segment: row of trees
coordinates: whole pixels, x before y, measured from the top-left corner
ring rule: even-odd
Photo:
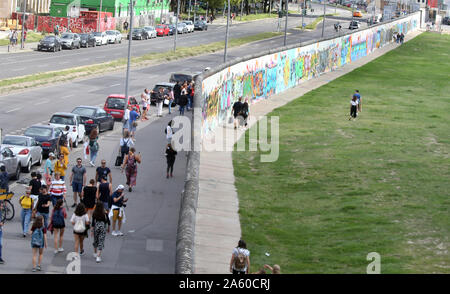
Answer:
[[[271,7],[273,11],[279,4],[279,0],[232,0],[230,1],[233,12],[240,13],[241,9],[242,1],[244,6],[243,10],[244,14],[250,14],[252,11],[252,7],[260,7],[263,13],[268,13]],[[197,4],[201,3],[201,6],[204,8],[208,7],[208,15],[216,16],[217,10],[223,10],[224,6],[228,3],[228,0],[206,0],[201,1],[197,0]],[[180,0],[180,13],[187,13],[189,5],[189,0]],[[172,11],[177,11],[177,4],[178,0],[171,0],[170,5]],[[195,0],[191,0],[191,12],[193,11],[194,7]],[[283,10],[285,6],[285,0],[283,0],[282,4]],[[206,6],[207,2],[209,4]]]

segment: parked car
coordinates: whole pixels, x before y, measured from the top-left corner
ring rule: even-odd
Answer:
[[[122,33],[116,30],[114,30],[114,31],[116,35],[116,41],[117,43],[121,43],[122,41]]]
[[[77,147],[79,142],[83,142],[85,133],[85,126],[81,123],[81,119],[78,114],[70,113],[60,112],[52,115],[49,125],[57,127],[63,129],[67,126],[71,127],[70,128],[68,137],[71,139],[73,148]]]
[[[189,33],[192,32],[194,32],[194,23],[192,21],[188,20],[182,22],[185,23]]]
[[[84,34],[80,34],[81,46],[82,47],[87,47],[85,48],[91,47],[95,47],[96,45],[96,39],[94,35],[95,34],[89,33],[82,33]]]
[[[446,25],[450,25],[450,17],[444,17],[442,21],[442,24]]]
[[[178,28],[177,26],[178,34],[183,34],[188,33],[188,29],[186,24],[182,22],[181,22],[179,23],[178,24]]]
[[[202,20],[198,20],[196,21],[195,21],[194,25],[194,29],[197,30],[207,30],[208,28],[207,22]]]
[[[75,33],[63,33],[61,36],[61,42],[62,48],[74,49],[75,48],[80,49],[81,47],[81,40],[79,35]]]
[[[96,45],[98,46],[107,45],[108,43],[107,36],[105,32],[95,32],[93,33],[96,40]]]
[[[361,11],[357,10],[353,12],[353,17],[362,17],[362,15]]]
[[[145,40],[149,38],[149,35],[147,31],[142,28],[133,28],[132,33],[131,31],[132,39],[142,40],[145,39]],[[127,39],[129,39],[129,35],[127,35]]]
[[[10,179],[18,180],[20,176],[21,166],[20,161],[10,148],[6,147],[2,147],[0,153],[0,166],[5,166],[5,167]]]
[[[51,35],[47,36],[46,36],[42,39],[40,41],[37,46],[37,50],[40,51],[44,50],[49,51],[58,52],[56,51],[61,51],[62,46],[61,45],[61,41],[59,37]]]
[[[160,25],[157,25],[155,29],[156,29],[157,35],[158,36],[168,36],[170,30],[168,26],[163,24],[158,24]]]
[[[172,92],[175,85],[175,83],[166,83],[162,82],[164,83],[159,83],[154,86],[153,90],[155,93],[159,92],[159,89],[162,88],[164,89],[163,93],[168,96],[171,90]],[[154,93],[151,93],[151,95],[150,100],[152,104],[156,104],[156,98]],[[176,102],[174,101],[173,100],[172,107],[176,106]]]
[[[42,161],[42,149],[39,144],[34,138],[26,136],[7,135],[4,138],[1,145],[1,148],[7,147],[10,148],[20,161],[20,164],[24,172],[30,172],[33,164],[41,165]]]
[[[125,95],[117,94],[113,94],[108,96],[105,102],[104,109],[106,112],[113,116],[113,118],[120,120],[122,119],[124,114],[124,110],[126,103]],[[140,107],[135,98],[136,97],[129,96],[128,98],[128,105],[132,105],[136,107],[139,111],[137,112],[140,112]]]
[[[157,33],[156,29],[152,26],[146,26],[143,28],[148,34],[150,39],[151,38],[155,38],[157,37]]]
[[[42,150],[43,157],[48,157],[50,152],[56,152],[57,142],[59,138],[62,134],[62,129],[58,127],[47,125],[34,125],[25,130],[24,135],[31,138],[35,139],[37,143],[41,146]]]
[[[107,37],[108,43],[110,44],[114,44],[121,43],[122,37],[121,33],[119,31],[115,30],[109,30],[105,32]]]
[[[175,33],[175,26],[174,24],[170,24],[168,25],[169,31],[169,35],[174,35]]]
[[[81,119],[81,123],[84,124],[86,134],[90,134],[91,130],[98,127],[99,131],[113,130],[114,126],[114,119],[111,114],[108,113],[103,109],[99,107],[89,106],[79,106],[72,110],[71,112],[79,115]]]
[[[169,82],[172,83],[182,82],[186,82],[190,83],[193,79],[193,75],[189,73],[172,73],[169,79]]]
[[[350,30],[357,29],[360,27],[360,23],[357,21],[351,21],[349,25],[349,28]]]

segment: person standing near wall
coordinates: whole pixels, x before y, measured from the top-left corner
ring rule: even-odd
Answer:
[[[234,118],[234,129],[237,129],[238,118],[241,114],[243,104],[242,101],[242,97],[239,97],[238,101],[235,102],[232,107],[232,114]]]

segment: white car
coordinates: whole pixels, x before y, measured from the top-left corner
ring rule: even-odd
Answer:
[[[194,32],[195,28],[194,23],[192,21],[186,20],[188,21],[183,21],[183,23],[185,23],[187,27],[189,33],[192,32]]]
[[[93,33],[96,40],[96,44],[97,46],[106,45],[108,44],[108,38],[105,32],[95,32]]]
[[[149,38],[155,38],[157,37],[157,33],[155,28],[152,26],[145,26],[143,29],[148,32]]]
[[[20,161],[20,165],[24,170],[24,172],[30,172],[33,164],[41,165],[43,156],[42,153],[42,149],[33,137],[22,136],[8,135],[4,137],[1,145],[1,149],[4,149],[6,147],[10,149],[18,159]]]
[[[116,35],[115,31],[111,30],[109,30],[104,33],[106,33],[107,41],[109,44],[113,44],[116,43]]]
[[[72,145],[74,148],[78,146],[78,143],[82,143],[84,139],[85,131],[84,123],[83,125],[80,117],[78,114],[61,112],[60,113],[56,113],[51,117],[49,125],[61,128],[65,134],[65,129],[67,125],[69,128],[68,138],[72,141]]]

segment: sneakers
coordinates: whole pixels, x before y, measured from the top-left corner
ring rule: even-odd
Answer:
[[[132,187],[130,185],[129,190],[129,192],[132,192]]]
[[[81,250],[80,252],[80,256],[83,256],[85,252],[83,251],[85,250]]]
[[[0,264],[4,264],[5,263],[3,259],[1,257],[0,259]]]
[[[99,263],[101,262],[101,257],[97,256],[96,258],[96,262]]]
[[[168,172],[166,178],[169,178],[169,174]]]
[[[32,272],[36,272],[37,271],[36,268],[32,268]]]
[[[95,164],[90,161],[89,164],[93,167],[95,167]]]
[[[23,233],[23,238],[26,238],[27,237],[26,233]]]
[[[96,258],[97,258],[97,254],[95,253],[93,253],[93,257]]]
[[[173,174],[171,172],[170,177],[173,177]]]
[[[113,231],[112,234],[112,236],[118,236],[118,235],[116,231]]]
[[[124,234],[120,231],[118,231],[117,234],[117,236],[123,236]]]
[[[64,252],[64,249],[62,248],[58,248],[58,252]]]
[[[54,254],[56,255],[59,251],[58,250],[54,250]]]
[[[36,268],[37,271],[41,271],[41,267],[38,265]]]

